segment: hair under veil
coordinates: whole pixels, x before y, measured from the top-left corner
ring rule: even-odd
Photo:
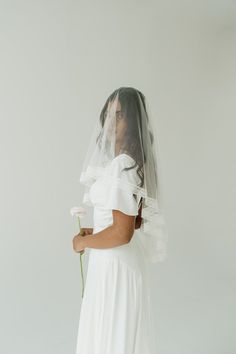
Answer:
[[[127,214],[132,215],[136,215],[136,219],[140,227],[135,230],[140,241],[147,260],[154,263],[158,261],[163,261],[166,257],[167,242],[168,236],[162,208],[162,195],[160,179],[160,161],[157,149],[157,145],[148,107],[144,94],[135,88],[129,87],[121,87],[114,91],[107,99],[101,111],[99,119],[95,122],[88,150],[83,163],[82,170],[79,181],[85,186],[83,201],[86,205],[92,205],[89,195],[90,188],[98,179],[104,185],[103,198],[103,204],[112,207],[111,200],[111,196],[115,195],[122,199],[122,193],[129,196],[131,202],[133,197],[138,207],[133,211],[134,209],[127,210]],[[118,159],[127,161],[121,167],[118,171],[114,166],[114,162]],[[105,193],[106,189],[110,193]]]

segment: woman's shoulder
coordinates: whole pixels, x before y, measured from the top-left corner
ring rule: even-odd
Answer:
[[[129,183],[133,183],[137,184],[139,179],[137,172],[137,168],[136,161],[129,155],[125,153],[123,153],[118,155],[113,159],[111,164],[109,173],[113,176],[115,176],[119,178],[122,178],[122,181],[128,181]]]

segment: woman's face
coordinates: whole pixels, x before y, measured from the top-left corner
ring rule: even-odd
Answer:
[[[118,102],[116,108],[116,122],[115,131],[116,139],[116,143],[121,143],[123,139],[127,126],[127,124],[124,116],[121,109],[121,105],[119,101]],[[110,101],[108,104],[108,111],[110,108]]]

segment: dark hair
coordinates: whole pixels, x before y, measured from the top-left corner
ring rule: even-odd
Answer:
[[[142,130],[142,120],[141,108],[139,98],[141,99],[145,112],[145,116],[148,121],[148,117],[146,109],[145,98],[144,94],[138,90],[132,87],[120,87],[112,92],[112,94],[108,97],[100,114],[100,123],[103,128],[106,117],[105,113],[108,107],[108,103],[113,101],[118,93],[119,93],[118,99],[121,105],[122,113],[126,119],[127,127],[125,134],[126,134],[126,139],[124,139],[124,144],[121,149],[128,153],[135,161],[134,165],[126,168],[123,170],[128,170],[133,168],[137,166],[137,173],[140,178],[141,182],[139,186],[142,187],[144,183],[143,163],[145,163],[146,159],[145,147],[142,140],[140,142],[139,133],[139,126]],[[153,134],[149,131],[151,143],[153,142]],[[97,138],[99,141],[100,134]],[[141,136],[142,139],[142,133]]]

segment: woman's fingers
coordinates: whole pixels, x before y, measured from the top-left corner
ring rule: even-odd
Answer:
[[[92,229],[90,228],[81,228],[80,235],[84,236],[82,235],[88,235],[92,233]]]
[[[85,228],[81,228],[79,235],[84,236],[86,233],[85,229],[86,230]]]

